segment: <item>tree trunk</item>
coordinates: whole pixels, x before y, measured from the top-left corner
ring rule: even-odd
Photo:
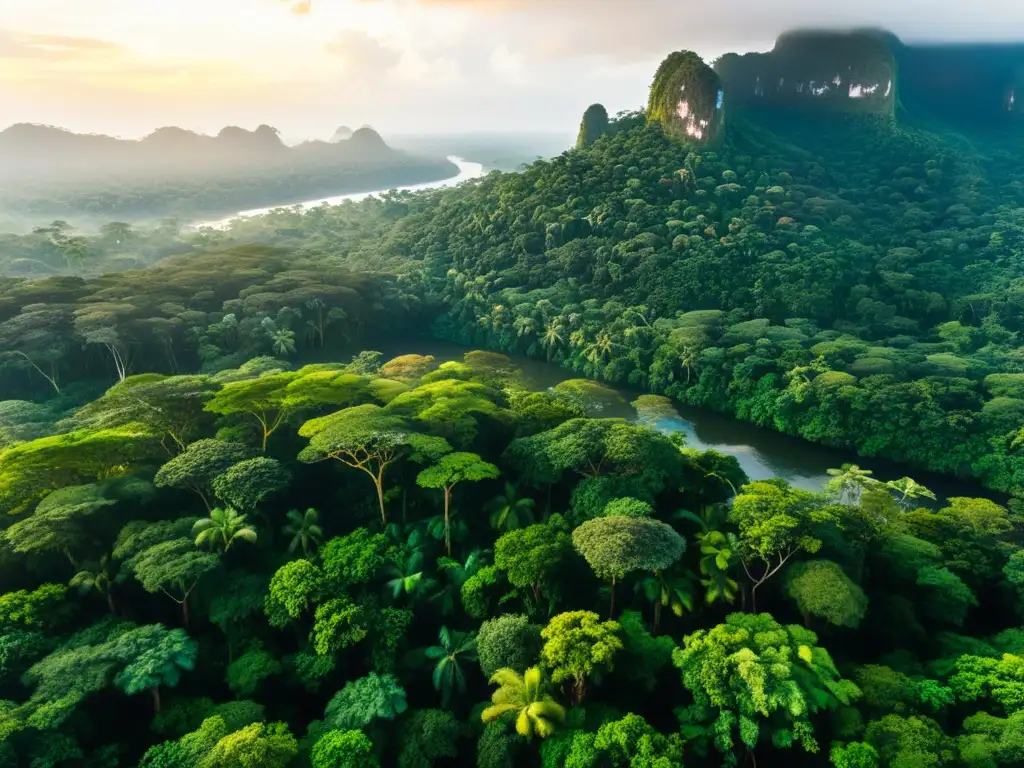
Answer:
[[[383,470],[382,468],[374,478],[374,481],[377,493],[381,517],[383,526],[387,526],[387,521],[384,503],[383,480]]]
[[[192,490],[200,497],[204,504],[208,513],[212,511],[212,508],[205,494],[201,488],[197,487],[191,487],[191,491]]]
[[[111,614],[116,615],[116,606],[110,589],[107,589],[105,594],[109,610],[110,610]]]
[[[662,606],[660,598],[655,601],[654,608],[654,618],[652,631],[652,635],[656,635],[659,627],[660,622],[661,608]]]
[[[616,579],[613,575],[611,582],[610,599],[610,604],[609,619],[614,619],[615,593]]]
[[[583,700],[585,693],[585,678],[579,677],[574,681],[573,692],[574,704],[579,705]]]
[[[181,604],[182,605],[183,619],[185,629],[189,629],[190,627],[189,597],[187,594]]]
[[[160,695],[159,686],[155,686],[149,690],[151,690],[154,706],[155,714],[160,714],[161,710],[161,699]]]
[[[444,489],[444,521],[445,543],[447,555],[450,559],[451,555],[451,545],[450,522],[449,512],[451,487],[446,486]]]

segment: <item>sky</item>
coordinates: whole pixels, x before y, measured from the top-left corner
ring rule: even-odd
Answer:
[[[214,134],[226,124],[252,128],[265,122],[289,138],[328,138],[339,125],[372,125],[384,134],[489,131],[573,132],[585,107],[599,100],[613,113],[643,105],[656,65],[672,50],[692,49],[709,60],[728,51],[769,50],[777,34],[795,26],[882,26],[910,41],[938,40],[1005,41],[1015,29],[1024,38],[1024,3],[1019,0],[588,0],[0,0],[0,128],[15,122],[43,123],[77,130],[137,138],[167,124]]]

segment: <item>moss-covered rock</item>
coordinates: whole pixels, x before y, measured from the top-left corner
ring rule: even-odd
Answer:
[[[580,127],[577,142],[577,147],[581,148],[589,145],[609,131],[609,118],[606,108],[600,104],[592,104],[584,113]]]
[[[673,138],[696,142],[708,142],[717,136],[723,121],[723,91],[718,74],[696,54],[689,51],[671,53],[662,63],[657,71],[651,87],[647,112],[648,122],[660,124],[665,134]]]

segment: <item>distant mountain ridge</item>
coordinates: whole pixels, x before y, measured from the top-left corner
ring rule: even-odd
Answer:
[[[358,129],[345,141],[305,141],[291,148],[283,143],[277,129],[265,124],[249,130],[236,126],[226,126],[215,137],[173,126],[159,128],[140,140],[128,140],[104,135],[76,133],[57,127],[19,122],[0,132],[0,178],[24,176],[47,176],[59,173],[64,177],[152,174],[183,174],[235,172],[249,168],[296,168],[310,165],[327,166],[385,162],[403,157],[404,153],[391,149],[380,135],[368,127]]]
[[[441,153],[415,153],[391,148],[373,128],[363,126],[341,141],[312,140],[288,146],[275,128],[262,124],[253,131],[230,125],[211,136],[174,126],[159,128],[142,139],[130,140],[103,135],[81,134],[50,126],[19,123],[0,131],[0,229],[18,230],[57,219],[86,226],[115,219],[130,222],[165,217],[207,220],[245,210],[351,193],[381,190],[451,178],[459,169]]]
[[[332,143],[349,139],[353,135],[353,130],[347,126],[340,126],[334,133],[331,139]]]

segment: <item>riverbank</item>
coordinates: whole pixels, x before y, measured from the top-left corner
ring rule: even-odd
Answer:
[[[330,196],[242,211],[220,219],[194,223],[190,226],[193,230],[208,227],[220,230],[228,227],[232,221],[263,215],[277,209],[290,208],[310,209],[322,205],[337,205],[348,201],[356,202],[392,191],[414,192],[453,187],[466,181],[482,177],[486,172],[483,164],[452,155],[446,158],[459,170],[455,175],[437,180],[401,186]]]
[[[845,463],[854,463],[873,472],[875,478],[884,482],[910,476],[934,492],[938,499],[925,506],[938,506],[951,497],[982,497],[1005,503],[1006,495],[986,488],[979,483],[935,473],[887,460],[860,456],[853,452],[816,444],[804,439],[780,433],[711,410],[674,402],[678,416],[659,418],[654,426],[667,433],[682,432],[686,437],[686,445],[697,450],[713,450],[735,457],[751,481],[780,477],[796,487],[819,492],[829,479],[828,470],[841,467]],[[433,355],[439,362],[461,360],[465,353],[474,349],[449,341],[426,337],[416,339],[367,342],[364,346],[381,352],[384,360],[403,354]],[[581,377],[555,364],[513,354],[512,359],[535,389],[545,389],[567,380]],[[601,401],[601,415],[635,421],[638,415],[631,403],[644,392],[597,382],[617,395]]]

